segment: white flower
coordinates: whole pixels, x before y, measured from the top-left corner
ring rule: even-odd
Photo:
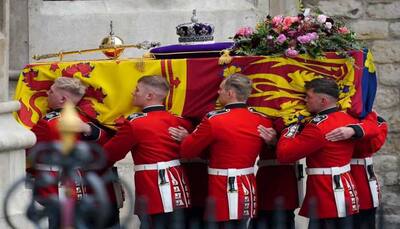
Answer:
[[[317,21],[322,24],[323,23],[325,23],[327,18],[328,17],[322,14],[317,16]]]
[[[331,22],[327,22],[326,21],[325,26],[327,29],[331,29],[332,27],[332,23]]]

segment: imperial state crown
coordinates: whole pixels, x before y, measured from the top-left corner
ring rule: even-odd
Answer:
[[[191,18],[191,22],[178,25],[176,28],[176,32],[179,37],[179,42],[201,42],[212,41],[214,37],[213,38],[214,29],[214,25],[208,23],[204,23],[198,22],[198,20],[196,15],[196,11],[194,8],[193,13],[193,14]]]

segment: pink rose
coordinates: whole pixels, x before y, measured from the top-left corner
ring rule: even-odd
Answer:
[[[286,28],[290,27],[293,23],[292,18],[293,17],[285,17],[283,20],[283,26]]]
[[[292,58],[297,56],[299,54],[298,51],[292,48],[287,48],[289,49],[285,50],[285,56],[289,57],[293,57]]]
[[[311,41],[316,40],[319,38],[318,34],[316,32],[312,32],[312,33],[305,34],[310,38]]]
[[[322,15],[318,15],[317,17],[317,21],[322,24],[323,23],[325,23],[327,18],[327,16],[320,14]]]
[[[348,28],[346,27],[342,27],[338,28],[338,33],[343,34],[348,34],[350,32]]]
[[[272,18],[272,23],[275,27],[276,26],[282,23],[283,21],[283,16],[279,15],[278,15]]]
[[[307,44],[311,42],[311,39],[309,35],[305,35],[297,37],[297,40],[302,44]]]
[[[292,23],[298,22],[300,20],[298,16],[293,16],[292,18],[291,16]]]
[[[236,36],[241,36],[248,37],[252,35],[254,31],[251,27],[244,27],[240,28],[236,33]]]
[[[280,34],[277,38],[277,43],[282,44],[287,40],[286,36],[284,34]]]

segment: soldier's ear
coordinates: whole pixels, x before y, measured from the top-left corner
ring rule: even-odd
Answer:
[[[321,100],[322,105],[327,105],[329,102],[328,98],[324,96],[323,97],[322,95]]]
[[[145,94],[147,95],[144,97],[148,100],[152,100],[154,97],[154,93],[149,92]]]

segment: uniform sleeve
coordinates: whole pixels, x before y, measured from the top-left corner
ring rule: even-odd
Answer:
[[[107,161],[110,162],[107,164],[111,165],[120,160],[124,158],[126,155],[133,147],[137,142],[136,136],[135,138],[131,125],[128,123],[130,122],[125,122],[118,131],[116,135],[107,142],[104,146]]]
[[[106,131],[97,125],[91,122],[87,122],[91,129],[91,133],[88,135],[82,134],[81,139],[81,140],[95,142],[101,145],[104,145],[110,137],[107,131]]]
[[[371,140],[371,147],[374,151],[374,153],[378,151],[384,144],[386,140],[388,131],[388,126],[385,120],[382,119],[382,122],[378,124],[378,127],[379,131],[378,136],[377,136]],[[378,119],[379,120],[380,116]]]
[[[313,124],[307,124],[300,134],[298,134],[293,137],[286,134],[288,129],[283,130],[280,138],[277,145],[277,158],[280,163],[292,163],[313,153],[318,151],[324,146],[325,142],[324,136],[317,126]]]
[[[210,123],[208,119],[204,118],[203,120],[197,127],[193,132],[193,133],[187,136],[183,141],[181,145],[181,157],[184,158],[191,158],[200,157],[202,156],[202,152],[206,152],[204,150],[208,147],[212,140],[212,128]]]
[[[349,125],[349,127],[353,128],[355,132],[354,138],[359,139],[361,138],[370,139],[378,136],[379,132],[379,130],[377,127],[377,117],[378,119],[376,112],[370,112],[360,123],[356,124]]]

